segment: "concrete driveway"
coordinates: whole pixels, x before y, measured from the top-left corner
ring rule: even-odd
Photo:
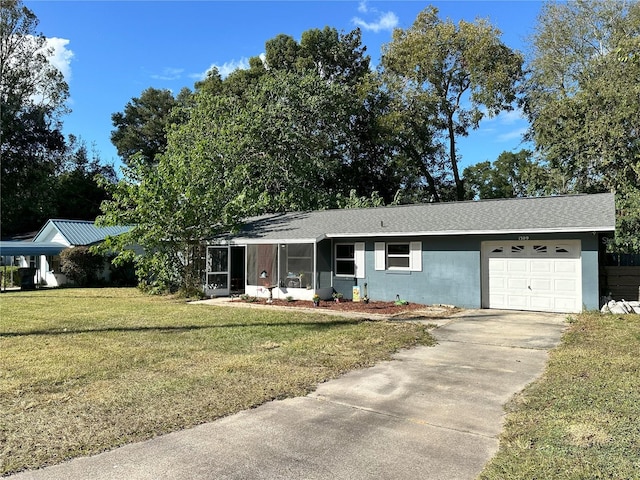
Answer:
[[[542,373],[550,349],[557,345],[565,326],[565,315],[481,310],[464,312],[444,321],[434,332],[439,344],[434,347],[422,347],[400,352],[394,359],[322,384],[309,396],[273,402],[214,422],[124,447],[92,457],[78,459],[42,470],[14,475],[15,479],[129,479],[412,479],[474,479],[497,450],[504,415],[503,406],[511,397]]]

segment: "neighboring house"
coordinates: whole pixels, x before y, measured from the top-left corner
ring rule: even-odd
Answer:
[[[615,227],[614,194],[601,194],[442,203],[275,214],[250,219],[238,234],[216,239],[207,246],[205,294],[215,296],[243,293],[257,296],[290,297],[310,300],[315,293],[327,299],[336,291],[349,298],[354,294],[382,301],[400,299],[422,304],[448,304],[462,307],[564,312],[598,309],[601,296],[599,274],[607,238],[613,235]]]
[[[66,248],[81,246],[91,246],[104,241],[107,236],[115,236],[128,231],[130,227],[96,227],[93,221],[50,219],[35,236],[32,241],[4,241],[1,245],[1,255],[14,257],[14,263],[21,267],[30,267],[36,270],[35,283],[39,285],[58,286],[65,284],[67,280],[60,270],[60,252]],[[99,278],[108,279],[110,270],[106,262]]]

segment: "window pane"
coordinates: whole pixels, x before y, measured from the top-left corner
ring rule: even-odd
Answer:
[[[409,244],[389,244],[388,247],[388,253],[391,255],[409,255],[410,251],[410,247]]]
[[[336,246],[336,258],[347,259],[354,258],[354,244],[340,244]]]
[[[354,261],[344,260],[336,260],[336,275],[355,275],[355,266]]]
[[[409,268],[410,264],[410,259],[407,257],[389,257],[388,260],[388,267],[393,268],[391,267]]]
[[[207,272],[226,272],[228,267],[228,252],[227,248],[208,248],[208,259]]]
[[[279,268],[280,273],[279,286],[289,288],[311,288],[313,279],[313,244],[281,244],[278,249],[279,253]]]
[[[287,247],[287,253],[289,257],[313,257],[313,244],[288,244]]]
[[[228,289],[228,274],[207,274],[207,287],[212,290],[221,289]]]

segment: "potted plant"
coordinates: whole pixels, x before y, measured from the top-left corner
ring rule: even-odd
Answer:
[[[340,303],[341,299],[343,298],[343,294],[339,292],[334,292],[332,296],[333,296],[333,298],[336,303]]]
[[[318,307],[320,303],[320,297],[318,294],[314,294],[312,298],[313,303],[315,307]]]

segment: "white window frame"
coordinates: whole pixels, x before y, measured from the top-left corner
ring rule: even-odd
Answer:
[[[410,242],[390,242],[386,244],[386,260],[387,270],[394,270],[411,271],[411,247]],[[390,266],[390,259],[407,259],[407,266]],[[389,253],[390,247],[397,246],[405,246],[406,245],[407,249],[407,253]]]
[[[365,242],[339,242],[334,245],[334,269],[336,277],[365,278]],[[337,261],[353,261],[354,267],[354,274],[337,274]],[[337,252],[338,246],[353,245],[354,249],[354,254],[353,258],[338,257]]]
[[[422,241],[411,241],[409,242],[391,242],[387,243],[383,242],[375,242],[374,251],[374,261],[375,270],[402,271],[422,271]],[[393,256],[408,256],[409,260],[409,267],[388,267],[388,245],[401,245],[409,244],[409,254],[397,254]]]

